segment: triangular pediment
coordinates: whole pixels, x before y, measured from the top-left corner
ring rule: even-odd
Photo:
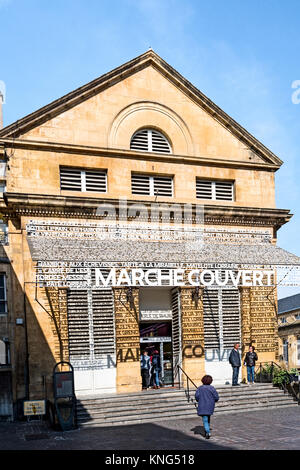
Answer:
[[[115,114],[119,115],[137,103],[136,108],[141,109],[141,103],[146,103],[143,109],[150,108],[149,103],[154,103],[152,112],[157,111],[162,107],[161,114],[167,115],[168,110],[173,121],[177,119],[183,135],[182,139],[190,140],[191,144],[187,146],[189,154],[195,157],[212,157],[231,160],[230,151],[226,150],[231,146],[234,159],[242,161],[246,159],[249,164],[261,163],[278,167],[282,164],[281,160],[187,80],[153,51],[149,50],[145,53],[47,105],[1,130],[0,139],[19,139],[52,141],[73,144],[72,138],[68,139],[68,133],[79,135],[80,129],[70,129],[71,120],[76,108],[81,115],[81,119],[99,120],[97,126],[101,129],[101,122],[107,114],[105,107],[97,109],[94,103],[95,97],[105,95],[107,105],[114,109]],[[92,138],[98,128],[94,126],[95,130],[88,129],[84,140],[75,143],[84,145],[88,142],[95,146],[109,148],[110,141],[95,144]],[[119,110],[113,107],[113,103],[121,100],[113,93],[118,92],[122,97],[122,89],[133,96]],[[147,88],[147,79],[155,83],[156,96],[149,99]],[[197,144],[197,137],[201,134],[197,127],[204,129],[201,142]],[[49,121],[55,121],[50,132],[46,133]],[[113,120],[110,115],[107,119],[110,123],[110,132],[114,124]],[[169,99],[165,95],[168,86],[172,95]],[[134,90],[139,86],[140,94],[137,98]],[[177,154],[187,154],[180,146]],[[124,145],[118,146],[118,142],[111,147],[124,149]],[[189,119],[194,127],[193,131],[188,130],[190,126]],[[68,114],[68,125],[63,121]],[[61,125],[61,132],[54,133]],[[85,103],[90,103],[89,107],[82,107]],[[172,110],[170,103],[176,103]],[[142,93],[143,85],[145,90],[144,97]],[[108,132],[108,125],[103,132]],[[225,149],[224,156],[221,149]],[[215,145],[218,140],[219,144]]]

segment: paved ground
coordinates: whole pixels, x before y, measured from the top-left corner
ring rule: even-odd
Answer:
[[[29,423],[0,423],[0,450],[122,450],[230,450],[300,450],[300,406],[292,406],[287,408],[222,415],[214,415],[212,419],[212,437],[209,441],[203,438],[202,418],[185,419],[127,426],[100,427],[93,427],[64,432],[53,431],[44,423],[33,422]]]

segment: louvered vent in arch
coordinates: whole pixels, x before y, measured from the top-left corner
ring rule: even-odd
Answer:
[[[157,131],[153,129],[141,129],[135,133],[131,139],[130,146],[130,150],[136,150],[144,152],[167,153],[171,153],[171,147],[168,141],[164,135]]]

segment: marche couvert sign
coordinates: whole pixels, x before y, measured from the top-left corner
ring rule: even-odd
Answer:
[[[177,286],[206,286],[217,285],[221,287],[228,285],[236,287],[241,286],[271,286],[274,272],[270,270],[219,270],[203,269],[205,270],[193,269],[188,271],[183,268],[171,269],[166,270],[156,269],[149,269],[145,270],[140,268],[129,269],[123,268],[119,270],[115,268],[111,268],[108,273],[101,270],[101,268],[95,268],[95,286],[100,287],[141,286],[160,286],[164,285]]]

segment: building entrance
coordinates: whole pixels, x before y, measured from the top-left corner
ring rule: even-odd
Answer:
[[[146,349],[150,358],[153,354],[155,350],[159,352],[161,365],[160,381],[162,386],[167,385],[173,385],[173,376],[172,353],[172,338],[171,334],[172,330],[172,326],[171,322],[159,322],[155,323],[140,323],[140,341],[141,355]],[[152,380],[150,380],[150,385],[152,384]]]

